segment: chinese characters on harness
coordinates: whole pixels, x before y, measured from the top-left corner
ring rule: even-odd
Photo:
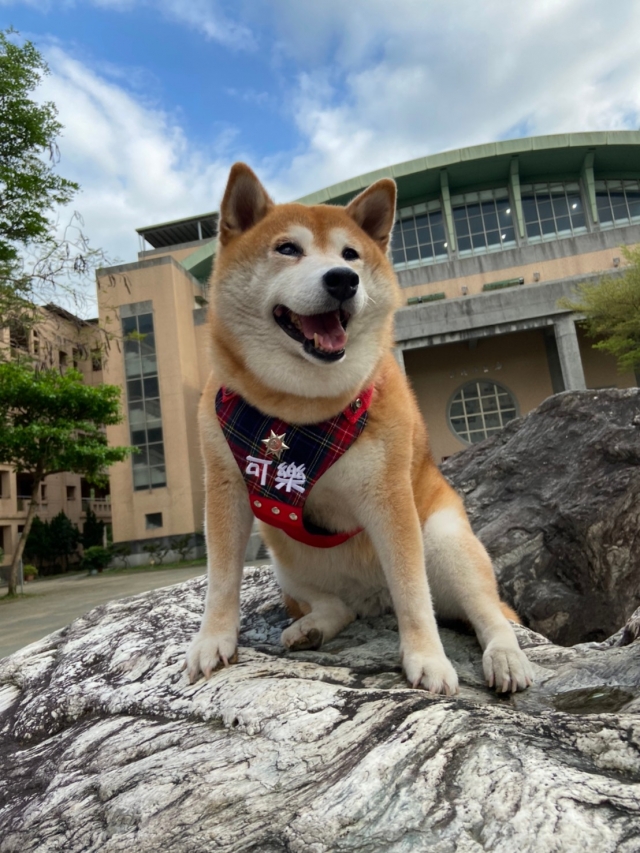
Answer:
[[[290,493],[294,491],[304,495],[306,481],[305,464],[297,465],[293,462],[289,463],[282,462],[278,465],[275,475],[275,488]],[[246,459],[247,463],[245,474],[251,477],[255,477],[263,487],[266,485],[270,467],[274,461],[248,455]]]

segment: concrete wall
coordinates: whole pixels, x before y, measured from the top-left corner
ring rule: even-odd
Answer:
[[[594,341],[578,326],[577,331],[580,350],[587,388],[592,389],[617,387],[615,388],[628,388],[637,386],[635,376],[632,371],[622,372],[618,370],[616,360],[613,356],[595,349],[593,345]]]
[[[494,381],[506,387],[515,397],[520,415],[525,415],[553,393],[552,383],[545,345],[543,329],[484,338],[470,342],[461,342],[404,351],[405,368],[429,431],[432,449],[437,462],[469,446],[456,436],[449,425],[447,415],[450,400],[461,386],[474,379]],[[579,330],[578,335],[587,388],[613,387],[626,388],[636,385],[634,375],[629,372],[620,375],[613,357],[593,349],[590,340]]]
[[[448,404],[455,392],[467,382],[476,379],[494,381],[506,387],[516,398],[520,414],[524,414],[534,408],[544,399],[553,393],[542,332],[537,330],[479,340],[472,349],[467,342],[456,343],[408,351],[404,354],[407,375],[416,394],[421,411],[428,427],[432,448],[436,462],[469,446],[454,434],[447,421]]]
[[[450,298],[463,295],[463,286],[471,294],[481,292],[483,285],[506,279],[523,277],[526,284],[534,282],[534,273],[539,273],[539,281],[544,282],[596,272],[600,273],[615,270],[614,258],[620,258],[620,268],[625,264],[619,246],[640,243],[640,226],[633,225],[579,235],[575,237],[546,241],[536,244],[482,254],[461,259],[437,263],[398,272],[398,278],[406,298],[443,291]]]
[[[201,247],[211,241],[211,238],[205,239],[163,248],[144,250],[138,253],[139,260],[155,259],[160,257],[169,256],[173,257],[177,261],[182,261]]]
[[[202,469],[198,442],[196,412],[202,388],[200,355],[196,341],[201,335],[194,325],[195,296],[200,294],[198,284],[178,265],[166,257],[155,262],[147,261],[139,267],[127,265],[126,272],[110,271],[113,281],[108,288],[100,288],[100,312],[117,340],[121,335],[119,313],[114,307],[148,300],[152,302],[155,334],[167,479],[167,487],[138,491],[133,490],[131,460],[113,466],[110,477],[115,541],[134,541],[189,534],[202,529],[203,507]],[[105,381],[124,386],[124,361],[121,346],[113,345],[105,367]],[[129,444],[129,427],[126,418],[123,424],[107,429],[111,444]],[[158,512],[163,514],[163,528],[147,530],[145,515]]]

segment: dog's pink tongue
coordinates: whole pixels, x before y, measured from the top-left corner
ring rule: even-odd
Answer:
[[[303,333],[307,339],[314,340],[316,333],[318,337],[318,343],[325,351],[337,351],[345,347],[347,339],[347,334],[341,324],[338,310],[315,315],[299,315]]]

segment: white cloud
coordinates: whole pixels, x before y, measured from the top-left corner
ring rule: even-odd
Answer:
[[[227,147],[233,139],[233,133],[223,132],[217,142],[217,150],[202,152],[190,146],[181,127],[165,113],[136,99],[117,84],[102,78],[57,46],[44,51],[52,72],[41,84],[38,96],[56,103],[64,129],[59,142],[62,158],[57,171],[81,184],[81,191],[70,205],[81,212],[85,222],[85,230],[93,245],[101,246],[113,257],[128,262],[135,260],[139,247],[135,228],[215,209],[224,187],[230,160]]]
[[[300,76],[293,115],[307,146],[292,161],[286,177],[288,187],[302,192],[413,157],[511,136],[612,129],[637,129],[640,125],[640,53],[637,48],[637,34],[640,30],[640,5],[634,0],[617,0],[615,15],[597,0],[545,0],[528,4],[496,0],[451,3],[447,0],[397,0],[392,4],[382,0],[326,0],[321,4],[301,4],[293,0],[270,0],[281,30],[277,49],[300,62],[310,55],[319,67]]]

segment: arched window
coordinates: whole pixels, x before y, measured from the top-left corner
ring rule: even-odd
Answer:
[[[450,426],[455,435],[466,443],[473,444],[481,441],[503,428],[507,423],[518,416],[518,408],[515,398],[504,386],[489,380],[474,380],[466,383],[455,392],[448,406],[448,418]]]

